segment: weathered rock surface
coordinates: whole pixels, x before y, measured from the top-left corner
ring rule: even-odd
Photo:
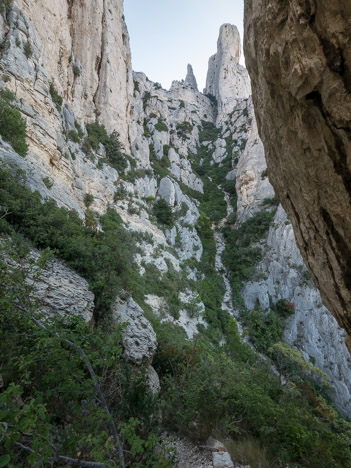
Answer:
[[[239,64],[241,53],[241,44],[238,30],[235,25],[228,24],[224,24],[220,30],[217,46],[217,53],[210,58],[205,90],[203,94],[208,94],[213,96],[217,99],[218,105],[218,121],[221,122],[234,108],[239,99],[246,99],[251,95],[250,80],[247,71],[244,67]]]
[[[213,455],[213,467],[216,468],[234,468],[234,464],[228,452],[214,452]]]
[[[37,263],[40,258],[40,253],[37,249],[29,252],[29,258],[23,263],[22,267],[26,272],[26,281],[30,288],[32,297],[37,303],[39,311],[49,315],[72,316],[77,316],[83,318],[86,322],[90,322],[93,318],[94,306],[94,295],[89,289],[87,281],[80,276],[74,271],[66,266],[63,262],[55,259],[49,260],[45,268],[41,269],[39,274]],[[2,247],[3,240],[0,238],[0,255],[10,269],[19,267],[12,259],[3,252]]]
[[[157,347],[157,342],[156,335],[149,321],[143,316],[143,311],[133,299],[131,298],[126,299],[118,298],[113,307],[113,318],[117,323],[126,324],[126,326],[122,332],[122,342],[124,349],[123,355],[125,359],[137,365],[141,365],[143,363],[150,363]]]
[[[49,79],[54,82],[58,90],[71,105],[76,117],[83,122],[95,121],[95,110],[101,113],[101,120],[110,131],[116,129],[121,135],[121,139],[126,148],[129,149],[128,118],[133,90],[133,84],[128,32],[123,17],[123,0],[99,0],[92,2],[81,2],[46,0],[40,0],[33,3],[25,0],[16,0],[16,4],[21,9],[37,32],[37,41],[33,43],[33,35],[28,33],[28,23],[22,19],[13,18],[13,26],[18,26],[21,39],[28,40],[34,45],[40,57],[40,70],[45,69]],[[36,80],[34,86],[20,75],[13,74],[14,85],[19,87],[23,96],[33,95],[33,102],[41,106],[37,109],[43,115],[45,103],[40,80]],[[15,6],[16,16],[18,11]]]
[[[351,153],[350,133],[351,129],[351,22],[351,6],[349,2],[337,0],[331,3],[325,0],[303,2],[296,0],[285,2],[266,0],[246,0],[246,26],[245,53],[253,88],[253,96],[259,129],[266,151],[270,179],[280,200],[293,224],[297,242],[325,304],[348,334],[347,344],[351,352],[351,196],[351,169],[350,165]]]
[[[33,286],[35,299],[39,300],[39,310],[49,314],[70,315],[82,317],[87,322],[91,321],[93,317],[94,305],[94,295],[89,289],[87,281],[65,265],[62,261],[52,260],[42,272],[39,278],[35,280]]]

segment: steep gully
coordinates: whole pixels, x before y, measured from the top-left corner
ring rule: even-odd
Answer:
[[[229,279],[229,273],[222,260],[222,255],[226,247],[226,243],[221,230],[227,223],[229,216],[235,211],[230,201],[230,194],[226,192],[219,186],[217,187],[224,192],[224,199],[227,205],[227,214],[217,225],[213,222],[212,226],[216,248],[215,267],[216,272],[222,277],[225,287],[225,294],[224,294],[221,306],[222,310],[227,312],[236,319],[237,317],[237,312],[234,307],[232,297],[232,288]],[[243,329],[239,321],[236,320],[238,328],[239,334],[243,335]]]

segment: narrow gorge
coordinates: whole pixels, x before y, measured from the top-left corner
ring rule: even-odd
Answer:
[[[241,44],[237,27],[226,23],[220,28],[216,54],[209,59],[206,88],[200,93],[191,64],[184,72],[185,80],[174,81],[168,91],[141,72],[134,72],[122,0],[98,0],[94,2],[2,0],[0,20],[0,324],[0,466],[185,467],[351,467],[351,357],[345,343],[346,332],[323,304],[318,288],[321,284],[308,255],[300,253],[290,221],[291,209],[279,203],[269,177],[282,195],[273,157],[268,169],[263,145],[258,132],[248,71],[240,64]],[[252,69],[253,45],[247,41]],[[259,102],[256,79],[254,101]]]

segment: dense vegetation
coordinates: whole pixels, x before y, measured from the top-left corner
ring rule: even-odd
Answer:
[[[262,210],[256,213],[250,218],[235,229],[228,227],[223,230],[226,241],[226,248],[223,254],[223,261],[230,273],[230,278],[235,300],[240,300],[240,291],[244,282],[248,280],[253,275],[256,266],[262,258],[262,250],[257,244],[265,235],[268,231],[271,223],[274,217],[275,211]]]
[[[133,267],[133,259],[134,245],[133,240],[125,230],[121,219],[115,211],[110,210],[103,216],[89,219],[89,225],[85,225],[76,212],[57,207],[56,203],[52,200],[43,202],[38,192],[33,193],[18,182],[14,176],[7,170],[0,168],[0,206],[8,212],[6,218],[0,219],[0,232],[9,233],[16,231],[30,239],[37,248],[52,248],[57,256],[63,259],[89,282],[90,287],[95,296],[95,304],[97,316],[106,314],[117,295],[123,288],[134,290],[135,271]],[[99,223],[104,231],[96,230]]]
[[[0,458],[0,466],[51,466],[55,464],[67,466],[86,466],[83,462],[91,460],[98,464],[92,466],[121,466],[119,446],[123,447],[123,455],[126,466],[163,468],[172,465],[164,459],[164,450],[160,442],[160,422],[157,416],[159,403],[149,391],[144,370],[135,371],[121,359],[120,327],[97,327],[93,330],[83,320],[76,317],[44,318],[37,310],[37,304],[30,299],[31,287],[25,280],[28,275],[36,280],[40,274],[40,267],[45,265],[46,251],[39,262],[23,269],[22,264],[29,247],[21,236],[15,235],[12,242],[2,241],[2,250],[6,252],[6,258],[15,261],[17,266],[9,272],[8,265],[0,258],[0,368],[3,390],[0,396]],[[82,357],[83,352],[97,377],[93,378]],[[111,417],[107,414],[101,400],[103,394]],[[115,439],[111,421],[115,426],[120,439]]]
[[[0,95],[0,134],[4,140],[11,144],[15,151],[22,156],[26,155],[28,151],[28,147],[26,143],[26,122],[19,111],[19,110],[14,107],[14,103],[15,97],[13,93],[7,90],[1,90]]]

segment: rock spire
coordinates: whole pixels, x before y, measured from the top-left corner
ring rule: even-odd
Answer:
[[[217,45],[217,53],[210,58],[206,83],[206,87],[203,94],[209,94],[215,97],[218,103],[218,118],[220,122],[223,115],[230,113],[240,99],[246,99],[250,96],[251,92],[250,82],[247,70],[239,64],[241,53],[241,44],[239,32],[236,26],[229,24],[223,24],[220,29]]]
[[[195,91],[198,91],[198,87],[196,78],[193,71],[192,65],[188,64],[187,67],[187,74],[185,79],[185,83],[186,85],[190,85]]]

